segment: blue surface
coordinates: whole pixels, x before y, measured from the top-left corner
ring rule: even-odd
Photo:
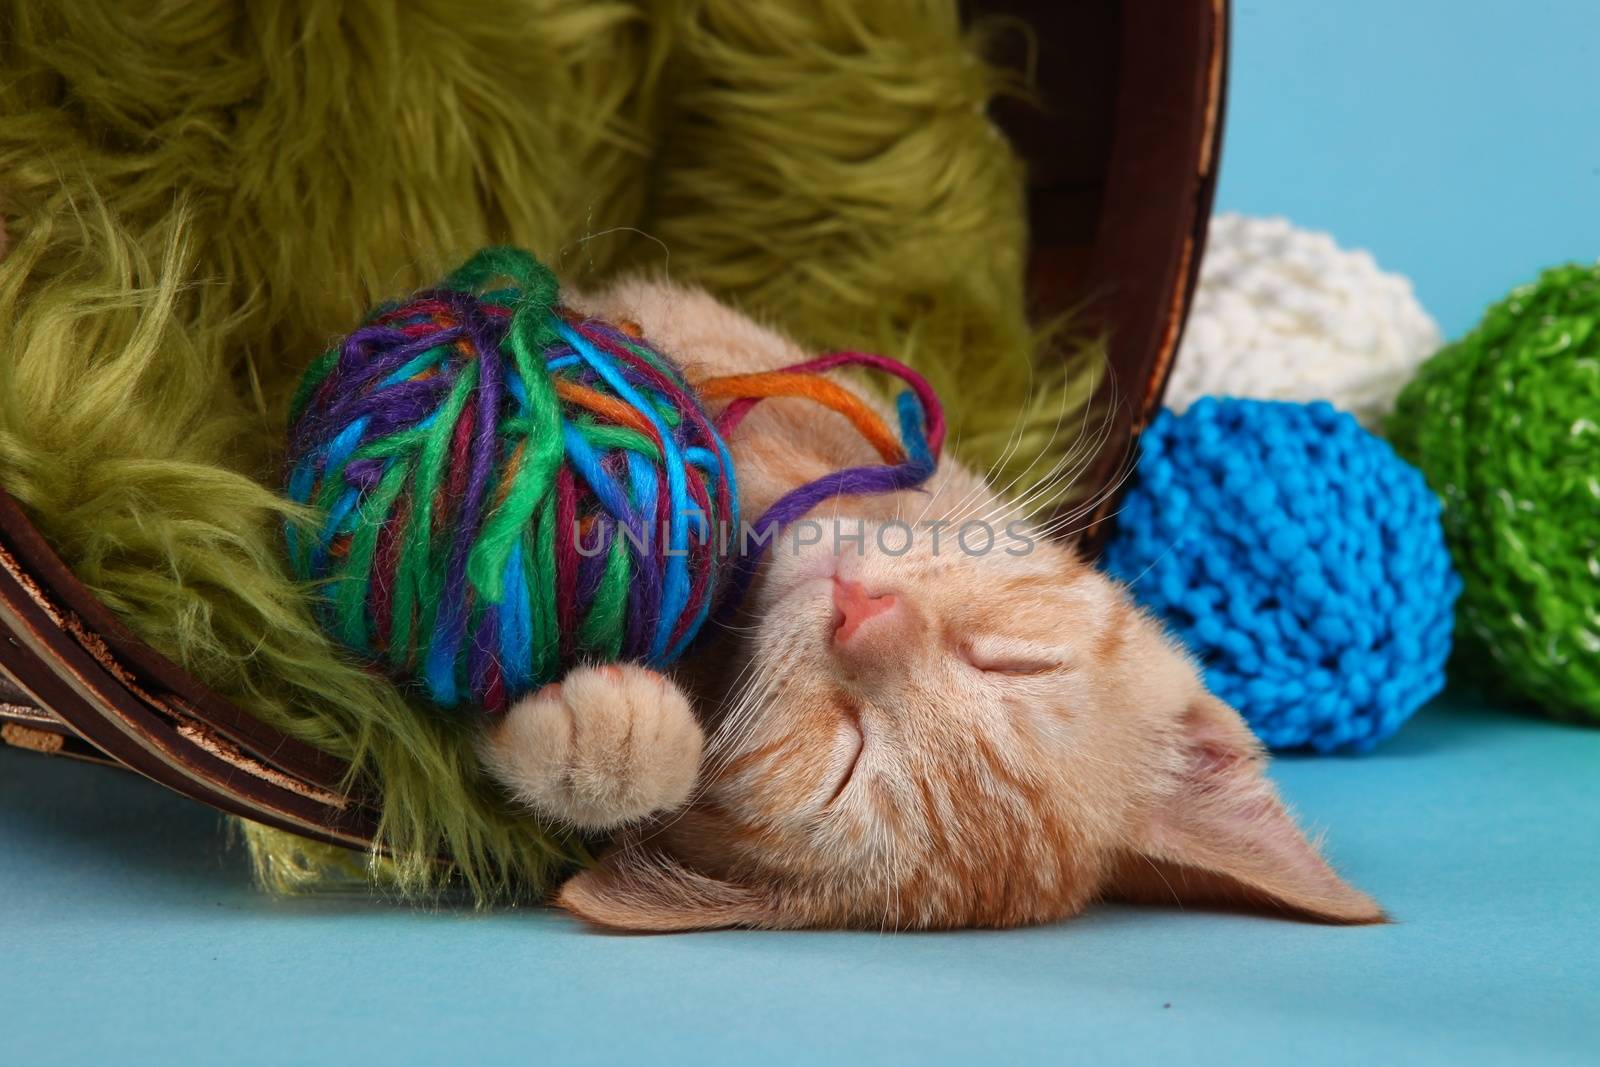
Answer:
[[[1594,1063],[1600,1052],[1600,893],[1600,732],[1459,707],[1427,711],[1371,757],[1279,759],[1275,776],[1306,820],[1329,831],[1330,851],[1345,873],[1384,902],[1399,921],[1388,928],[1330,928],[1245,916],[1106,906],[1053,928],[946,935],[720,933],[651,937],[592,934],[557,912],[425,913],[343,899],[267,899],[249,886],[238,849],[227,850],[220,818],[131,776],[0,750],[0,954],[9,980],[0,1027],[0,1062],[441,1063],[464,1049],[475,1062],[809,1063],[1082,1061],[1097,1064],[1168,1062],[1339,1064],[1366,1060],[1413,1064]]]
[[[431,914],[346,900],[272,900],[253,892],[216,816],[130,777],[0,750],[0,952],[8,987],[0,1014],[0,1063],[81,1062],[233,1063],[586,1062],[714,1063],[1019,1061],[1281,1063],[1596,1063],[1600,1040],[1600,733],[1473,708],[1426,711],[1371,757],[1279,760],[1275,774],[1347,874],[1391,908],[1400,922],[1387,928],[1333,929],[1237,916],[1107,907],[1052,929],[951,935],[721,934],[649,938],[591,935],[557,913]],[[1600,7],[1584,0],[1508,5],[1441,0],[1239,0],[1229,129],[1219,206],[1318,226],[1409,275],[1449,335],[1463,331],[1489,301],[1548,262],[1600,253],[1600,95],[1592,90]]]

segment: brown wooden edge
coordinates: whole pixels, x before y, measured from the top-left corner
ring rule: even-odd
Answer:
[[[160,701],[171,711],[207,723],[234,744],[252,753],[270,766],[328,790],[339,789],[345,770],[342,762],[310,746],[280,735],[213,691],[137,637],[82,584],[37,531],[14,500],[0,490],[0,548],[6,552],[0,564],[17,580],[52,598],[62,608],[62,625],[109,670],[122,674],[131,688],[143,681],[150,691],[161,694]]]
[[[33,735],[45,732],[66,733],[101,754],[179,792],[225,811],[334,844],[363,848],[371,842],[377,823],[376,812],[339,790],[344,768],[336,759],[275,732],[191,678],[121,625],[65,567],[9,496],[0,491],[0,671],[45,717],[14,701],[6,723],[31,732],[19,735],[35,749],[49,745]],[[67,729],[52,728],[51,717]]]
[[[1098,487],[1088,511],[1070,525],[1083,531],[1078,543],[1087,554],[1096,554],[1112,531],[1125,477],[1135,460],[1138,436],[1158,411],[1197,281],[1215,190],[1225,110],[1229,31],[1229,0],[1200,0],[1186,3],[1131,3],[1123,5],[1115,133],[1096,239],[1086,274],[1097,288],[1087,295],[1089,308],[1105,329],[1110,373],[1098,399],[1110,407],[1110,443],[1094,461],[1083,484]]]
[[[47,709],[36,707],[31,696],[19,688],[0,671],[0,742],[13,747],[121,768],[121,764],[87,742]]]

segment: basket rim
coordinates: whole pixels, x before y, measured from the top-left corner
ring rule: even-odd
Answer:
[[[1138,437],[1159,411],[1196,288],[1216,191],[1226,113],[1231,0],[1204,0],[1180,6],[1130,4],[1125,7],[1116,141],[1106,179],[1107,192],[1088,274],[1099,281],[1111,370],[1096,399],[1113,404],[1110,440],[1122,443],[1122,449],[1102,448],[1085,480],[1101,495],[1081,523],[1080,550],[1095,556],[1115,529],[1114,518],[1133,462]],[[1167,258],[1146,256],[1157,240],[1129,240],[1130,232],[1173,237]]]
[[[0,633],[0,671],[24,696],[93,749],[84,755],[100,755],[213,807],[293,832],[352,847],[367,847],[377,832],[378,816],[357,791],[346,789],[347,767],[338,759],[272,729],[209,688],[127,629],[66,566],[11,496],[0,489]],[[49,727],[24,710],[3,716],[13,724],[28,718],[28,728]]]

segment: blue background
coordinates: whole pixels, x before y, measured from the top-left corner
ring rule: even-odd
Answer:
[[[1234,0],[1233,65],[1217,208],[1251,214],[1281,214],[1300,225],[1330,231],[1342,245],[1369,249],[1383,267],[1412,277],[1421,300],[1451,339],[1473,326],[1485,306],[1544,267],[1569,259],[1594,261],[1600,247],[1600,3],[1581,0]]]
[[[1437,704],[1371,757],[1278,760],[1274,775],[1345,872],[1393,910],[1395,926],[1340,930],[1243,916],[1107,907],[1056,928],[914,936],[725,933],[653,938],[595,935],[552,912],[426,912],[344,898],[273,900],[254,891],[218,817],[129,776],[0,750],[0,1062],[261,1062],[905,1062],[1025,1061],[1279,1063],[1597,1063],[1600,1042],[1600,732],[1525,718],[1457,696]],[[1600,100],[1592,77],[1600,7],[1590,2],[1477,3],[1255,0],[1237,5],[1231,107],[1219,208],[1287,217],[1374,252],[1381,264],[1409,274],[1448,335],[1460,334],[1488,301],[1551,262],[1600,254]]]

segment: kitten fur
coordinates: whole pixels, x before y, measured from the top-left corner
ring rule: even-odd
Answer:
[[[832,927],[887,929],[1002,927],[1059,920],[1102,898],[1251,908],[1333,923],[1383,922],[1375,901],[1342,881],[1298,828],[1264,775],[1265,755],[1236,712],[1206,692],[1191,661],[1113,582],[1025,523],[1023,509],[972,471],[947,459],[923,491],[842,500],[818,510],[829,536],[804,549],[780,538],[736,623],[673,679],[636,666],[583,668],[519,702],[479,746],[488,770],[536,813],[584,829],[621,829],[609,854],[560,888],[558,903],[597,926],[634,930]],[[636,280],[574,303],[592,314],[635,322],[694,377],[775,368],[807,357],[795,344],[699,292]],[[756,409],[732,440],[745,514],[756,515],[786,490],[838,467],[874,461],[849,424],[799,401],[776,400]],[[977,555],[958,549],[953,534],[970,519],[1021,534]],[[896,556],[878,545],[876,529],[896,520],[918,525],[910,550]],[[864,523],[865,545],[832,543],[833,521],[850,533]],[[938,552],[924,523],[948,523]]]

